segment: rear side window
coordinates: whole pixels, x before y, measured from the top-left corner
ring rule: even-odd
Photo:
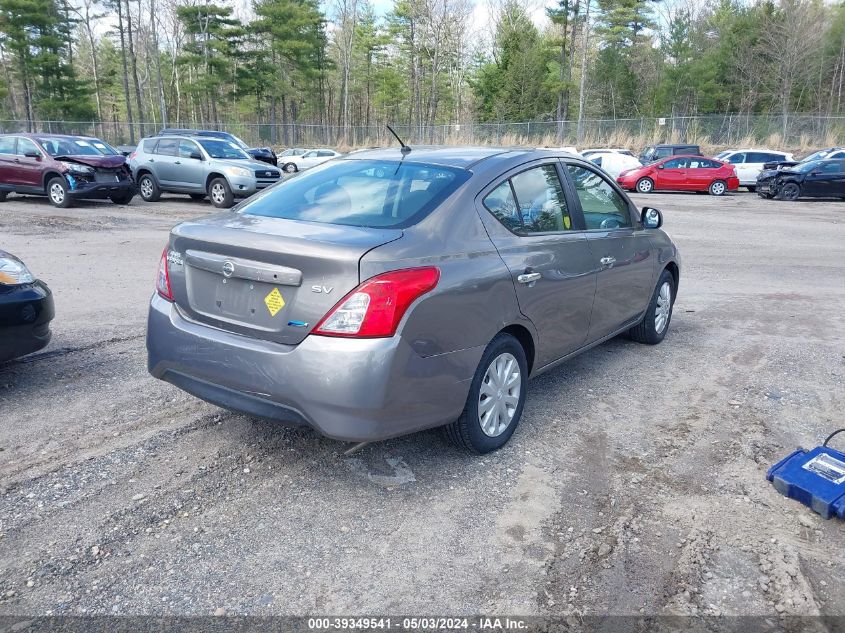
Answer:
[[[0,154],[15,154],[15,137],[0,137]]]
[[[688,167],[688,159],[684,158],[676,158],[678,159],[667,160],[663,165],[664,169],[680,169]]]
[[[664,158],[670,156],[675,152],[670,148],[658,148],[653,152],[653,156],[659,158]]]
[[[689,168],[705,168],[710,169],[717,168],[721,167],[721,164],[711,160],[702,158],[690,158],[689,161]]]
[[[439,166],[401,161],[343,160],[328,162],[270,188],[250,199],[240,210],[242,214],[324,223],[379,228],[406,228],[420,221],[470,177],[470,173],[465,170]]]
[[[564,231],[572,229],[572,223],[559,177],[554,165],[544,165],[523,171],[497,186],[483,201],[485,208],[510,231],[518,235]]]
[[[763,163],[772,161],[777,160],[782,160],[782,157],[777,157],[772,154],[761,152],[749,152],[747,162],[752,163]]]
[[[178,149],[179,141],[176,139],[159,139],[155,154],[171,156],[178,156]]]
[[[317,155],[321,157],[329,157],[334,156],[334,151],[323,150],[322,151],[318,151]]]
[[[576,165],[566,165],[574,183],[576,192],[580,201],[586,224],[587,230],[596,229],[607,230],[628,227],[632,226],[630,211],[626,201],[605,178],[596,172]]]

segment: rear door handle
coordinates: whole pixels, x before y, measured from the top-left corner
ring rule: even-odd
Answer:
[[[600,262],[602,266],[602,268],[609,268],[613,266],[617,260],[613,257],[611,257],[607,256],[600,259]]]
[[[181,165],[181,162],[179,161],[175,161],[174,164],[179,165]]]
[[[526,273],[520,274],[517,278],[517,282],[524,284],[530,284],[542,278],[541,273],[537,272],[530,273]]]

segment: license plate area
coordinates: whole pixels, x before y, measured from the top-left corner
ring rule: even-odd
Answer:
[[[190,266],[186,266],[186,282],[189,304],[193,311],[208,318],[252,329],[268,332],[280,332],[286,322],[284,317],[293,298],[294,288],[234,277],[227,278],[222,275]]]

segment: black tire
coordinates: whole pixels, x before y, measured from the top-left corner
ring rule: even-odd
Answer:
[[[519,423],[526,399],[528,373],[526,356],[523,348],[516,338],[506,333],[500,333],[491,341],[484,353],[471,383],[465,407],[459,419],[444,427],[445,434],[458,447],[477,454],[484,454],[498,449],[508,442]],[[494,436],[489,435],[483,430],[479,412],[482,394],[481,390],[487,376],[488,369],[504,354],[508,354],[516,360],[520,374],[520,379],[518,400],[509,422],[499,434]],[[501,399],[503,390],[499,389],[498,399]],[[488,397],[495,402],[495,396]]]
[[[122,194],[110,196],[111,201],[116,204],[123,205],[128,205],[134,197],[135,193],[124,193]]]
[[[716,196],[720,196],[724,195],[727,191],[727,184],[722,180],[715,180],[709,185],[708,191],[711,195]]]
[[[47,195],[49,200],[52,205],[58,208],[67,208],[73,205],[73,201],[69,193],[69,185],[64,177],[57,176],[50,179],[47,185]]]
[[[773,197],[771,193],[758,192],[758,196],[763,199],[770,199]]]
[[[641,343],[654,345],[659,343],[665,338],[670,326],[675,297],[675,283],[674,278],[668,270],[664,270],[657,283],[645,314],[641,322],[629,330],[628,334],[631,339]],[[670,297],[668,312],[662,330],[658,330],[657,323],[657,309],[661,290],[668,282]]]
[[[794,201],[798,199],[801,193],[799,184],[792,182],[788,182],[783,185],[777,195],[778,199],[786,201]]]
[[[138,187],[139,193],[143,200],[147,202],[155,202],[159,200],[162,192],[155,179],[150,173],[145,173],[138,179]]]
[[[654,190],[654,181],[647,177],[645,177],[638,180],[635,186],[635,190],[639,193],[647,194],[648,193],[652,193]]]
[[[189,194],[191,199],[195,201],[201,201],[205,200],[207,194],[193,193]]]
[[[295,173],[299,170],[298,169],[297,165],[293,163],[285,163],[282,168],[282,171],[289,174]]]
[[[747,186],[746,188],[748,192],[752,193],[752,194],[756,192],[757,191],[757,187],[755,186]]]
[[[4,191],[0,191],[0,202],[5,202],[8,194],[8,192]]]
[[[220,208],[231,208],[234,204],[234,195],[227,181],[223,178],[218,177],[211,180],[208,185],[208,196],[213,206]]]

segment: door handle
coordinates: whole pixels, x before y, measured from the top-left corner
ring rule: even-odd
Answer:
[[[179,165],[181,165],[181,161],[175,161],[174,164]]]
[[[602,268],[609,268],[611,267],[615,264],[616,260],[614,257],[612,257],[607,256],[600,259],[600,262],[602,266]]]
[[[537,272],[530,273],[526,273],[520,274],[517,278],[517,282],[524,284],[530,284],[542,278],[541,273]]]

